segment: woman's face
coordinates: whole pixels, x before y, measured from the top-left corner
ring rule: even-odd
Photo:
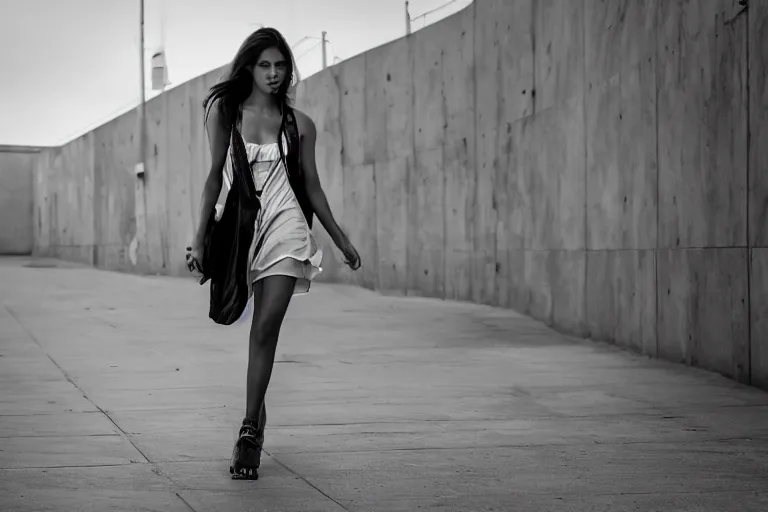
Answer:
[[[252,72],[256,86],[266,94],[276,94],[286,78],[288,67],[287,61],[281,52],[274,46],[263,51],[253,68]]]

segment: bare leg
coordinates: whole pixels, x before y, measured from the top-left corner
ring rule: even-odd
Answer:
[[[249,343],[249,358],[247,374],[246,413],[234,451],[230,471],[236,478],[257,479],[266,421],[266,411],[264,399],[271,376],[280,329],[293,293],[296,279],[288,276],[270,276],[258,282],[254,288],[254,312]]]

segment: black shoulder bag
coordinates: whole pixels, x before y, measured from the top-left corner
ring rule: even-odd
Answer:
[[[230,325],[240,318],[248,302],[250,282],[248,278],[249,268],[248,256],[255,229],[255,222],[261,206],[254,183],[243,140],[237,128],[233,125],[230,140],[230,153],[233,175],[232,185],[227,197],[223,214],[219,220],[215,220],[216,210],[212,210],[207,222],[204,241],[201,285],[210,280],[210,298],[209,317],[218,324]]]

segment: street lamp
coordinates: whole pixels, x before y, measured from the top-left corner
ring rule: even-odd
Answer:
[[[164,51],[162,50],[155,53],[152,57],[152,89],[156,91],[163,91],[168,84],[167,75],[167,68]]]
[[[409,1],[407,0],[405,2],[405,7],[406,29],[406,34],[410,35],[411,33],[411,19],[409,11]]]

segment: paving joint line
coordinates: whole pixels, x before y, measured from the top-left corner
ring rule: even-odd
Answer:
[[[45,355],[56,367],[63,375],[68,382],[90,403],[110,421],[141,456],[145,459],[147,464],[151,462],[144,452],[140,449],[120,426],[115,422],[113,418],[91,399],[87,395],[72,379],[69,375],[51,356],[44,348],[36,337],[27,328],[21,321],[12,309],[8,306],[4,304],[4,308],[9,314],[18,324],[27,336]]]
[[[338,501],[312,483],[303,476],[298,473],[279,460],[279,459],[262,448],[262,451],[268,455],[273,461],[290,473],[305,483],[325,497],[337,505],[345,511],[349,512],[349,509],[343,505]]]
[[[172,484],[178,486],[178,483],[160,470],[134,442],[125,430],[117,424],[113,418],[103,409],[91,399],[87,395],[72,379],[69,375],[47,352],[36,337],[27,328],[8,305],[3,305],[4,308],[17,323],[30,340],[35,344],[56,367],[70,384],[81,393],[83,397],[108,419],[137,452],[145,459],[145,463],[153,466],[153,472],[158,476],[163,477]],[[194,508],[177,492],[175,494],[192,512],[196,512]],[[96,465],[92,466],[63,466],[64,468],[71,467],[107,467],[103,465]],[[110,467],[117,467],[129,465],[129,464],[109,466]]]
[[[193,512],[197,512],[187,501],[187,500],[182,497],[179,493],[180,492],[174,492],[175,495]]]

